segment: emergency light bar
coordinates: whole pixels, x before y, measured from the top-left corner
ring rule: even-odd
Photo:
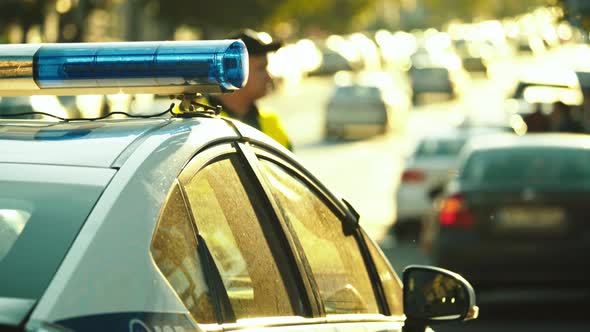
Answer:
[[[219,93],[237,90],[245,85],[248,75],[248,54],[244,43],[239,40],[219,40],[213,41],[126,42],[101,43],[27,44],[10,44],[0,45],[0,95],[5,96],[34,95],[67,95],[133,93],[176,94],[187,93]]]

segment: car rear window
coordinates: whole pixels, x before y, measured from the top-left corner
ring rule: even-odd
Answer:
[[[448,71],[444,68],[414,68],[411,73],[413,78],[420,80],[449,81],[449,75]]]
[[[590,180],[590,151],[581,149],[535,148],[521,148],[519,149],[500,149],[475,152],[467,161],[460,175],[462,179],[471,182],[533,183],[545,184],[552,183],[576,183]]]
[[[352,100],[356,99],[361,100],[380,100],[381,98],[379,88],[370,86],[348,86],[344,87],[341,87],[336,90],[334,97],[335,100],[343,99],[346,100]]]
[[[449,157],[458,155],[462,148],[465,143],[465,139],[429,139],[421,142],[418,146],[415,154],[417,158],[442,157],[449,156]]]
[[[45,290],[95,203],[103,190],[107,180],[112,176],[112,170],[88,168],[30,165],[10,165],[0,164],[0,297],[35,299],[39,298]],[[69,183],[64,179],[69,177],[75,182]]]

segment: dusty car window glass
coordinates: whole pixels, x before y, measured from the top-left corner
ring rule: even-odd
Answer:
[[[286,220],[292,225],[304,250],[319,288],[325,308],[327,314],[379,313],[373,288],[362,256],[357,242],[353,235],[344,236],[342,223],[326,204],[300,180],[292,176],[280,167],[266,160],[262,160],[265,169],[274,195]]]
[[[257,214],[234,166],[235,160],[225,159],[209,165],[197,173],[185,187],[199,234],[203,237],[220,273],[235,315],[237,319],[276,316],[292,316],[296,314],[286,287],[258,219]]]
[[[160,218],[151,247],[151,252],[156,264],[197,322],[202,323],[214,323],[216,320],[211,298],[197,252],[197,246],[196,239],[187,210],[180,193],[180,190],[177,185],[172,190]]]
[[[386,257],[378,246],[365,234],[364,234],[369,250],[376,267],[390,311],[391,315],[403,315],[403,294],[402,285],[397,275],[394,271]]]

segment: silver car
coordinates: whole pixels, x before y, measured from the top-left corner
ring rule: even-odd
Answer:
[[[332,95],[329,100],[326,108],[325,123],[325,138],[362,138],[386,133],[391,129],[392,123],[392,105],[388,104],[384,95],[384,91],[378,86],[359,84],[352,84],[348,85],[336,86]]]

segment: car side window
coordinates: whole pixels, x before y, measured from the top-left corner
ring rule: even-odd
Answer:
[[[268,179],[273,195],[287,223],[291,225],[297,236],[312,270],[313,276],[318,286],[326,314],[341,314],[380,313],[373,287],[363,258],[357,240],[354,235],[345,235],[342,222],[322,200],[306,183],[290,174],[287,170],[273,162],[262,159],[261,163]]]
[[[268,238],[273,236],[267,228],[255,193],[251,187],[244,184],[239,161],[235,154],[207,165],[185,184],[186,193],[198,232],[212,256],[220,275],[236,319],[277,316],[294,316],[299,314],[301,305],[300,298],[291,291],[293,277],[292,273],[286,273],[276,262],[287,262],[286,258],[270,248]]]
[[[158,267],[197,322],[205,324],[215,323],[216,319],[210,293],[201,266],[197,250],[197,244],[190,218],[182,197],[179,185],[175,184],[169,195],[160,217],[151,246],[151,254]]]
[[[403,315],[403,305],[402,301],[403,297],[403,291],[402,284],[396,273],[383,253],[377,244],[368,237],[366,233],[363,232],[369,251],[376,267],[378,276],[383,288],[384,293],[391,315],[398,316]]]

